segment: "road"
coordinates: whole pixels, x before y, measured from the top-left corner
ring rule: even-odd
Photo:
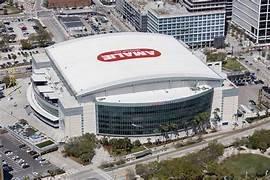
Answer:
[[[157,156],[159,156],[159,160],[167,160],[173,158],[184,156],[192,152],[195,152],[207,146],[210,141],[216,140],[220,143],[225,144],[223,145],[228,145],[235,141],[236,137],[237,138],[245,137],[252,134],[255,130],[262,129],[270,129],[270,119],[267,119],[254,124],[242,129],[238,129],[233,131],[223,132],[218,132],[214,134],[210,134],[206,135],[206,136],[202,142],[180,148],[174,148],[174,145],[172,144],[167,145],[167,147],[172,147],[168,149],[168,150],[160,152],[159,154],[154,154],[150,156],[132,161],[114,168],[108,169],[107,172],[111,177],[114,177],[114,179],[124,179],[126,174],[127,169],[134,168],[136,164],[141,163],[146,163],[151,162],[157,160]],[[92,170],[86,171],[82,171],[78,170],[78,172],[76,172],[71,175],[67,176],[67,179],[83,179],[81,180],[88,179],[93,175],[93,171]]]
[[[62,179],[73,180],[113,180],[113,178],[109,175],[103,171],[99,169],[95,168],[90,168],[92,169],[88,169],[80,171],[78,173],[70,175],[65,175],[61,176]]]
[[[64,29],[59,22],[54,16],[52,13],[51,15],[39,17],[40,21],[48,28],[49,32],[51,32],[53,36],[53,40],[56,42],[62,42],[66,40],[68,40],[68,36]]]
[[[42,5],[43,5],[43,0],[35,0],[35,3],[33,8],[35,9],[33,10],[39,11],[45,9]]]
[[[267,66],[270,65],[270,62],[269,64],[265,64],[261,61],[255,60],[260,54],[261,53],[255,50],[252,51],[253,56],[249,53],[245,52],[247,49],[251,49],[249,48],[244,48],[243,50],[243,47],[239,45],[239,40],[236,39],[228,34],[228,41],[230,42],[231,46],[226,48],[227,53],[228,52],[232,51],[233,53],[233,55],[238,56],[240,55],[240,53],[243,58],[243,60],[238,60],[240,63],[250,71],[252,72],[256,72],[258,79],[262,79],[266,84],[270,84],[270,70],[267,69]]]
[[[165,152],[161,155],[159,155],[159,160],[166,160],[178,157],[184,156],[193,152],[194,152],[198,151],[207,146],[210,141],[216,140],[220,143],[225,144],[223,145],[228,145],[235,141],[236,137],[237,138],[245,137],[252,134],[255,130],[262,129],[270,129],[270,119],[269,119],[265,122],[264,122],[253,125],[253,128],[247,129],[241,129],[229,132],[223,133],[221,135],[213,136],[206,138],[202,142],[188,146],[177,149],[171,151]],[[109,174],[116,179],[121,178],[123,178],[123,175],[119,177],[119,174],[126,174],[127,169],[134,169],[136,164],[141,163],[146,163],[151,162],[157,160],[157,155],[153,155],[142,159],[140,159],[136,161],[129,163],[123,165],[123,167],[119,167],[108,171]]]

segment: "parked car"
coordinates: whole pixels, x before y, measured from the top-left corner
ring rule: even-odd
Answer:
[[[13,152],[9,150],[8,150],[4,152],[5,154],[5,155],[9,156],[13,154]]]

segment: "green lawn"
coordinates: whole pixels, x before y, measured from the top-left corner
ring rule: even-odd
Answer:
[[[237,61],[236,58],[227,58],[227,60],[223,62],[223,68],[234,71],[242,71],[247,69]]]
[[[232,157],[226,160],[222,163],[222,167],[223,166],[236,176],[245,176],[247,171],[249,176],[253,176],[253,177],[257,174],[259,174],[264,175],[266,170],[270,170],[270,158],[267,158],[263,156],[254,154],[241,154]]]
[[[42,142],[38,144],[36,144],[37,147],[42,148],[48,146],[52,144],[54,144],[54,142],[50,140],[48,140],[43,142]]]

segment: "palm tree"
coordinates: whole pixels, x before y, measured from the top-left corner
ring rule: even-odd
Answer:
[[[197,131],[201,132],[205,131],[205,125],[206,127],[209,123],[209,116],[210,118],[209,112],[202,112],[200,113],[194,117],[193,121],[192,122],[193,130],[195,133],[196,134],[199,132]]]
[[[189,131],[188,124],[186,122],[184,125],[184,131],[186,132],[186,136],[189,136]]]
[[[162,134],[164,140],[164,137],[166,141],[167,140],[169,129],[169,128],[168,124],[162,124],[161,123],[160,128],[161,136]]]
[[[172,132],[175,136],[176,138],[179,134],[178,133],[178,127],[176,123],[171,123],[169,124],[170,128],[170,132],[171,130]]]
[[[209,125],[210,115],[210,113],[208,112],[203,112],[199,114],[200,119],[201,121],[200,126],[201,124],[201,129],[204,133],[206,127]]]
[[[194,133],[197,134],[198,132],[199,129],[200,131],[200,119],[199,114],[195,116],[192,121],[192,128]]]
[[[217,129],[218,123],[219,121],[220,123],[221,119],[219,115],[220,109],[219,108],[215,108],[213,112],[214,118],[212,120],[213,124],[215,128],[216,129]]]

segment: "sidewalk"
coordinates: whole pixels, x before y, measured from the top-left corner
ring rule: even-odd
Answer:
[[[17,79],[17,81],[18,85],[15,87],[6,89],[4,93],[8,95],[11,91],[12,92],[9,97],[5,97],[0,100],[0,112],[1,126],[6,126],[11,125],[18,121],[19,119],[23,119],[27,120],[29,124],[57,142],[64,138],[64,136],[63,132],[59,129],[54,129],[44,123],[41,123],[40,120],[35,117],[32,113],[28,115],[27,111],[25,107],[28,103],[26,96],[26,91],[28,87],[28,83],[30,82],[30,78],[25,78],[27,79]],[[18,88],[15,92],[16,87],[20,87],[22,88]]]

